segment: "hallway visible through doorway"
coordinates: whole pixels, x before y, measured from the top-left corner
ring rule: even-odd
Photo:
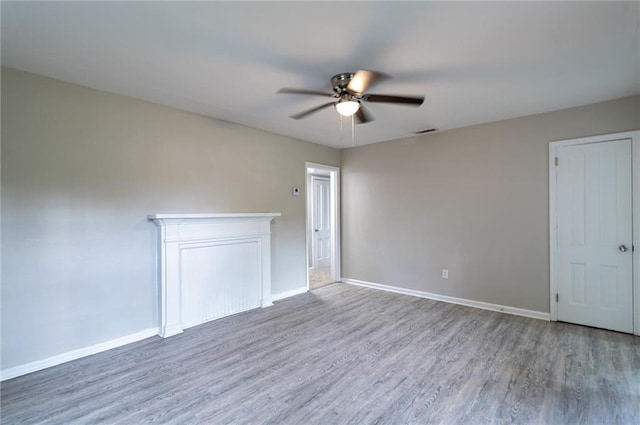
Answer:
[[[331,275],[331,267],[324,267],[320,268],[309,268],[309,290],[317,289],[319,288],[335,282]]]

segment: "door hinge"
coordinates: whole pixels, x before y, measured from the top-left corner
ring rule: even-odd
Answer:
[[[556,302],[559,302],[559,293],[556,293],[556,297],[554,298],[556,298]]]
[[[555,157],[554,164],[555,162],[555,166],[558,166],[558,157]]]

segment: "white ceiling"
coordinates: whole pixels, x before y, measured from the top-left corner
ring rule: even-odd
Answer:
[[[357,145],[400,138],[431,127],[443,130],[581,105],[640,93],[640,2],[402,2],[228,2],[122,2],[44,3],[2,1],[2,65],[116,93],[122,94],[330,146],[341,147],[338,115],[331,107],[300,121],[288,116],[326,102],[328,98],[275,93],[281,87],[305,88],[330,92],[329,78],[334,74],[361,69],[381,71],[394,77],[375,86],[369,93],[423,95],[427,98],[420,108],[382,104],[366,105],[376,121],[355,127]],[[350,128],[345,126],[345,146],[350,144]]]

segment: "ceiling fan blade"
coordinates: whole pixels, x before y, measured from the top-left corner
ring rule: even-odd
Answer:
[[[319,106],[297,114],[291,116],[291,118],[296,119],[300,119],[304,118],[309,115],[323,109],[333,105],[336,103],[334,102],[330,102]]]
[[[277,91],[277,93],[294,94],[315,95],[319,95],[329,97],[331,97],[335,95],[332,93],[328,93],[317,91],[301,89],[289,88],[282,88]]]
[[[389,77],[385,74],[373,71],[365,70],[358,70],[350,81],[347,86],[347,90],[353,93],[361,94],[366,92],[368,88],[372,86],[376,82]]]
[[[397,96],[389,95],[378,95],[373,94],[369,95],[363,96],[363,100],[370,102],[385,103],[394,103],[407,105],[412,106],[419,106],[424,102],[424,97]]]
[[[364,106],[362,104],[355,115],[356,122],[359,124],[363,124],[368,122],[373,121],[373,117],[368,113],[365,110]]]

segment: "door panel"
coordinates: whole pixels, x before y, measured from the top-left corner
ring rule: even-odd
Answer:
[[[558,163],[556,176],[558,256],[558,320],[626,332],[633,332],[632,267],[631,140],[614,141],[561,147],[557,150]],[[620,245],[625,245],[629,248],[626,253],[619,250]]]
[[[330,207],[330,188],[329,179],[313,177],[312,181],[313,193],[313,266],[317,268],[322,267],[331,267],[331,248]]]

